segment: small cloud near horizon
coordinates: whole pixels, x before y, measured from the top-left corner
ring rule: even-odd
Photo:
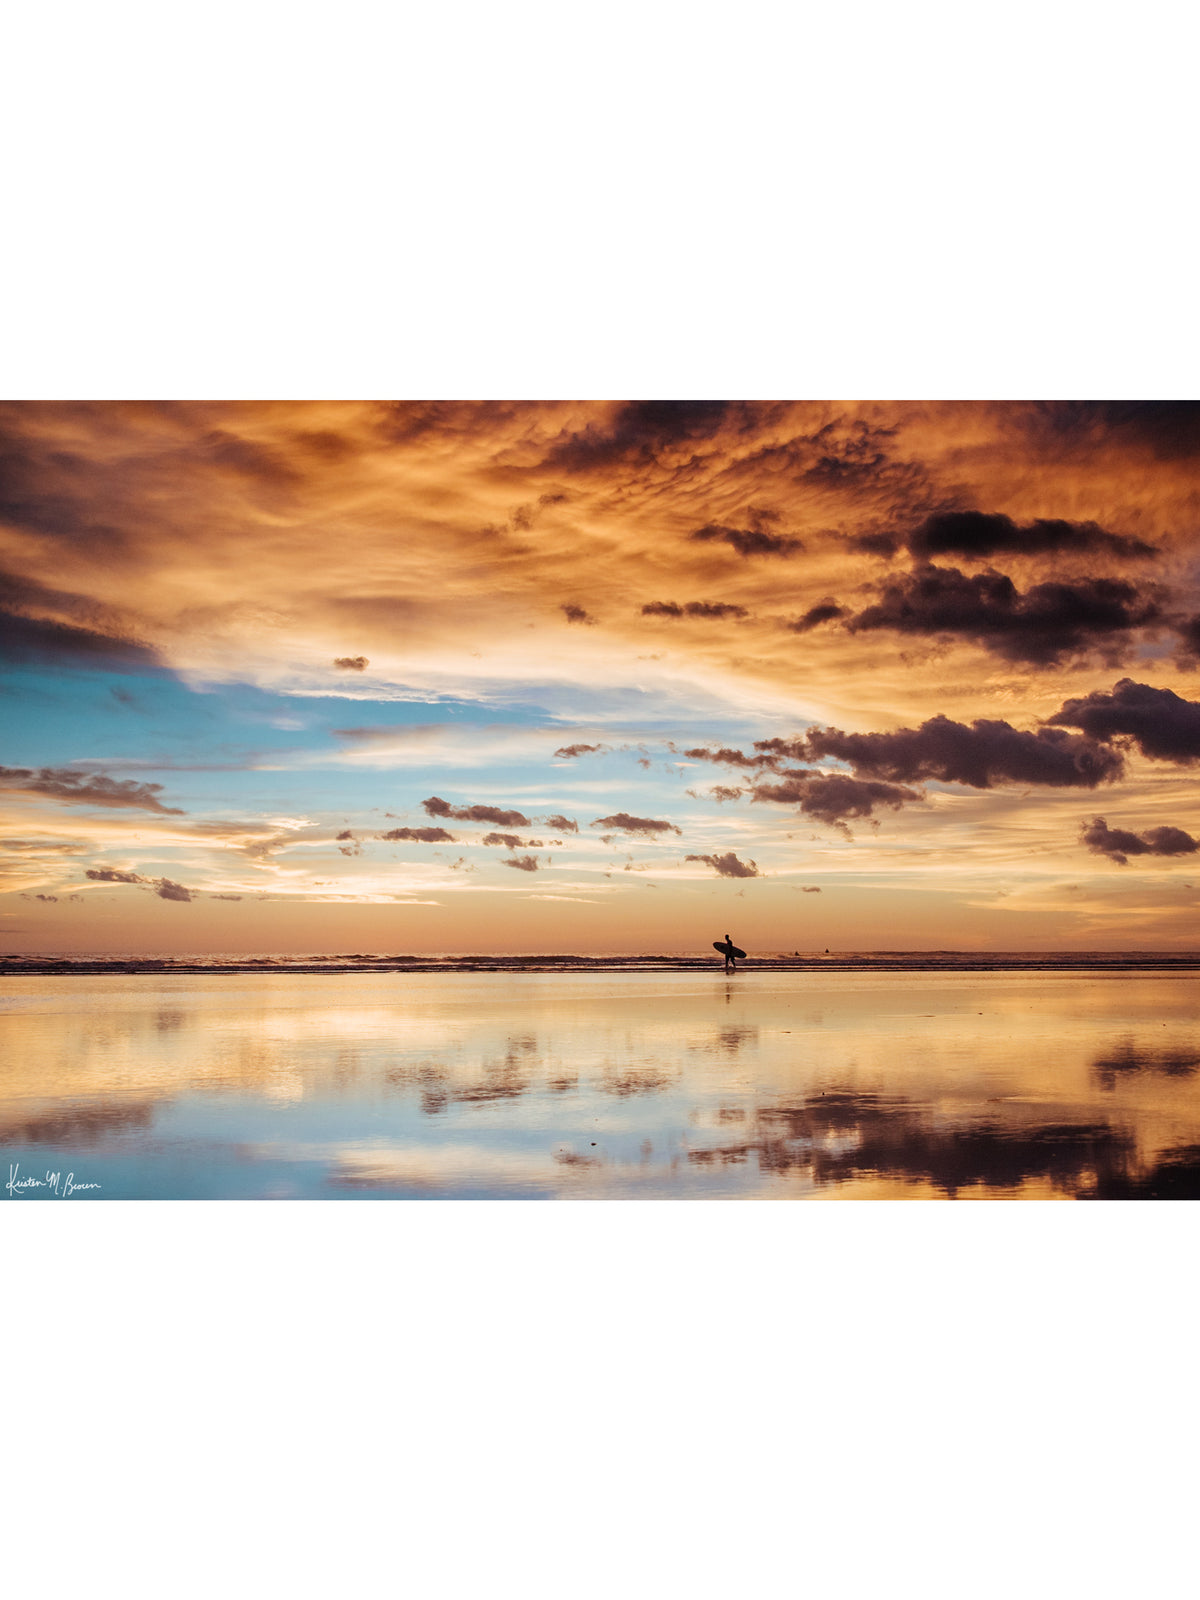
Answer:
[[[545,820],[545,824],[548,829],[564,832],[578,833],[579,829],[577,822],[559,814],[548,816]]]
[[[720,876],[726,878],[753,878],[763,876],[754,861],[741,861],[733,851],[722,854],[687,854],[684,861],[706,863]]]
[[[508,810],[482,804],[455,807],[438,796],[432,796],[420,803],[428,816],[449,818],[454,820],[490,823],[498,827],[531,827],[530,819],[518,810]]]
[[[534,872],[539,870],[539,863],[535,856],[527,854],[520,857],[504,858],[502,864],[515,869],[527,872]]]
[[[401,827],[376,835],[379,840],[388,842],[409,841],[430,843],[435,842],[456,842],[455,837],[442,827]]]
[[[650,818],[639,818],[624,812],[619,812],[612,815],[594,820],[589,826],[594,827],[603,827],[622,832],[646,835],[660,834],[670,831],[680,834],[682,830],[668,821]]]
[[[744,618],[749,614],[745,608],[735,604],[720,602],[689,602],[682,606],[673,601],[667,602],[656,601],[641,606],[642,615],[676,618],[689,617],[705,619]]]

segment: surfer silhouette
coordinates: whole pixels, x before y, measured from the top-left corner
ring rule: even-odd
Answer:
[[[713,947],[725,957],[725,973],[736,972],[736,959],[745,959],[745,952],[733,944],[730,936],[727,931],[723,941],[713,941]]]

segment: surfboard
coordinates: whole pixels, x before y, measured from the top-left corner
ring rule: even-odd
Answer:
[[[724,956],[731,956],[736,959],[746,959],[746,952],[731,944],[727,945],[723,942],[713,941],[713,948]]]

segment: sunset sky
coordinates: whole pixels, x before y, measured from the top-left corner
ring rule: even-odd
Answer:
[[[1200,945],[1200,408],[1186,403],[737,403],[10,403],[0,407],[4,745],[0,760],[2,952],[555,952],[705,950],[728,930],[746,950],[1184,948]]]

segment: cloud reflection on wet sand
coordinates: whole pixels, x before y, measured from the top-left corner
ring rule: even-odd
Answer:
[[[950,1198],[971,1187],[1014,1192],[1030,1180],[1043,1179],[1064,1193],[1078,1193],[1100,1177],[1123,1171],[1133,1151],[1132,1138],[1103,1122],[1059,1122],[1006,1127],[999,1119],[948,1123],[939,1118],[936,1108],[900,1098],[836,1089],[800,1105],[766,1106],[758,1112],[756,1136],[689,1152],[689,1160],[703,1165],[737,1163],[753,1158],[764,1173],[807,1172],[817,1186],[848,1183],[863,1178],[898,1179],[906,1183],[927,1183]]]
[[[1197,978],[989,975],[745,975],[732,985],[681,972],[526,976],[479,974],[395,983],[375,976],[11,979],[0,998],[0,1144],[10,1160],[30,1164],[58,1151],[102,1176],[104,1198],[177,1196],[627,1198],[1156,1198],[1200,1195],[1200,1054],[1194,1024]]]

